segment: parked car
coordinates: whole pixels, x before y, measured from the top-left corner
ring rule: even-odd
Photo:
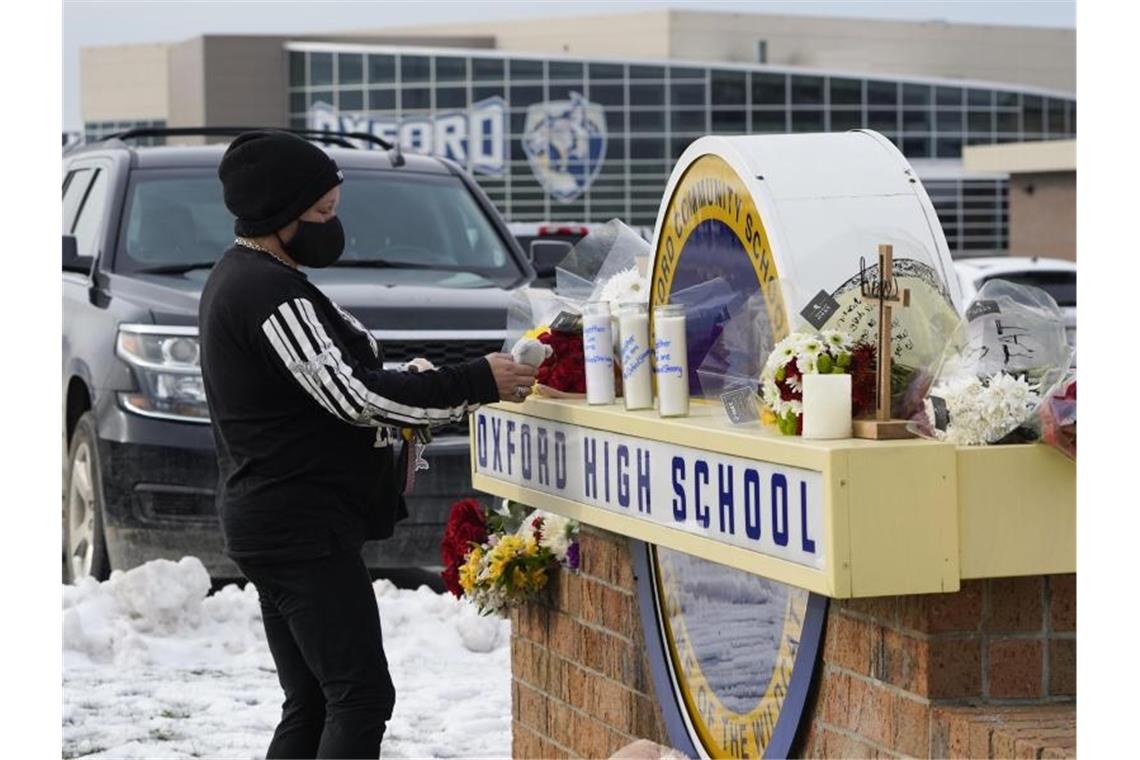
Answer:
[[[537,287],[553,287],[557,265],[568,252],[583,238],[604,224],[598,223],[555,222],[512,222],[508,227],[535,268],[536,276],[533,285]],[[635,231],[647,241],[652,241],[653,227],[633,227]]]
[[[963,308],[970,302],[985,282],[994,279],[1006,280],[1017,284],[1038,287],[1050,294],[1060,307],[1065,322],[1066,338],[1075,353],[1077,323],[1076,284],[1077,270],[1075,262],[1053,258],[1000,256],[959,259],[954,262],[962,288]],[[1073,365],[1077,361],[1074,352]]]
[[[226,145],[135,147],[133,139],[184,133],[188,130],[135,130],[78,148],[63,158],[63,376],[65,493],[63,501],[65,576],[106,578],[112,569],[127,568],[157,557],[198,556],[216,577],[237,577],[236,567],[224,556],[215,505],[218,473],[198,359],[197,303],[210,268],[234,238],[232,217],[224,206],[216,171]],[[358,150],[335,132],[319,135],[346,176],[339,211],[347,233],[345,254],[332,268],[307,271],[310,279],[372,330],[392,366],[422,355],[437,365],[462,361],[502,349],[510,291],[531,282],[535,273],[498,212],[476,183],[451,161],[384,150]],[[438,429],[426,455],[431,468],[417,477],[408,517],[388,541],[366,544],[365,557],[371,568],[439,565],[439,543],[452,501],[471,494],[466,423]]]

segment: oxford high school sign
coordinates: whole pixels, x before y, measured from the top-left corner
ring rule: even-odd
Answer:
[[[476,472],[503,481],[633,517],[660,526],[674,528],[815,569],[825,568],[821,473],[567,424],[531,418],[497,409],[480,409],[474,414]]]

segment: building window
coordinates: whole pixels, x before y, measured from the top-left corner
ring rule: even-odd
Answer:
[[[863,104],[862,80],[852,79],[830,78],[829,85],[830,105],[834,107],[843,105],[854,106],[859,106]]]
[[[481,59],[477,58],[472,60],[471,64],[472,68],[472,78],[476,81],[499,81],[504,79],[504,61],[501,59]]]
[[[435,62],[435,81],[442,82],[461,82],[466,81],[468,77],[467,70],[467,59],[455,57],[436,57]]]
[[[767,63],[768,53],[767,40],[757,40],[757,62],[762,64]]]
[[[338,83],[342,85],[351,84],[363,84],[363,55],[359,54],[348,54],[342,53],[337,55],[337,69]]]
[[[792,105],[822,105],[824,101],[823,77],[792,76]]]
[[[329,86],[333,84],[333,55],[330,53],[319,53],[315,52],[309,54],[309,85],[313,87],[324,86]]]
[[[395,56],[391,55],[378,54],[368,54],[368,80],[369,84],[390,84],[395,83]]]
[[[893,82],[875,81],[867,81],[867,102],[869,106],[884,106],[897,107],[898,103],[898,84]]]
[[[746,104],[747,90],[746,73],[735,71],[712,71],[711,76],[711,102],[713,106],[728,105],[738,105],[742,106]]]
[[[787,103],[787,76],[782,74],[752,73],[752,102],[753,106],[766,105],[785,107]]]

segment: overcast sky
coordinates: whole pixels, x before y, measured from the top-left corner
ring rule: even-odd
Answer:
[[[447,0],[388,1],[303,0],[64,0],[63,17],[64,77],[64,124],[67,129],[80,129],[78,52],[81,47],[130,43],[179,41],[206,33],[302,33],[448,22],[479,21],[527,17],[613,13],[665,6],[694,9],[913,20],[942,20],[954,22],[1023,25],[1075,28],[1076,21],[1075,0],[956,0],[948,2],[899,0],[889,1],[829,0],[673,0],[664,3],[627,0],[497,0],[454,2]]]

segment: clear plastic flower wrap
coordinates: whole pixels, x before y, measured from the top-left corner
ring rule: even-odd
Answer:
[[[763,294],[756,293],[747,299],[734,311],[730,311],[726,321],[714,327],[715,337],[697,368],[700,394],[705,400],[723,403],[733,424],[747,424],[759,418],[759,381],[761,370],[776,341],[769,306]]]
[[[961,445],[976,445],[1033,440],[1032,428],[1042,403],[1061,382],[1069,368],[1072,350],[1066,341],[1063,317],[1055,301],[1043,290],[998,279],[987,282],[977,293],[947,344],[923,399],[922,407],[910,415],[910,429],[918,435]]]
[[[645,277],[642,273],[647,263],[650,252],[650,244],[628,226],[617,219],[612,219],[580,240],[556,269],[555,290],[558,295],[581,304],[595,300],[606,300],[615,306],[619,303],[629,301],[648,302],[648,291]]]
[[[641,274],[649,253],[649,244],[620,220],[614,219],[584,237],[571,250],[556,269],[555,289],[523,288],[515,292],[508,308],[507,333],[503,349],[517,357],[544,357],[538,367],[537,392],[552,397],[578,397],[585,389],[580,317],[586,303],[595,299],[610,302],[615,314],[615,339],[617,334],[616,308],[621,302],[648,302],[647,279]],[[615,366],[615,372],[620,380],[620,369]]]

